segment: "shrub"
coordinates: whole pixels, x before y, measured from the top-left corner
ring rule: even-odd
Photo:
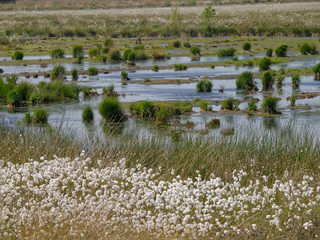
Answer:
[[[94,114],[92,110],[91,106],[87,106],[83,109],[82,116],[82,120],[85,122],[92,122],[94,119]]]
[[[158,65],[154,65],[152,68],[152,69],[154,72],[158,72],[159,70],[159,66]]]
[[[127,71],[121,71],[121,79],[124,80],[129,80],[128,73]]]
[[[191,46],[190,42],[187,41],[183,43],[184,47],[189,48],[191,48]]]
[[[89,67],[88,70],[88,74],[89,76],[93,76],[98,75],[99,71],[96,67]]]
[[[82,45],[75,45],[72,50],[72,54],[74,58],[83,57],[84,54],[83,47]]]
[[[190,50],[191,55],[195,55],[200,56],[200,48],[195,46],[193,47],[191,47]]]
[[[124,120],[124,113],[120,104],[120,103],[117,98],[111,97],[110,97],[103,99],[103,100],[100,104],[98,109],[100,114],[105,120],[109,121],[118,122],[122,120]]]
[[[89,51],[89,57],[92,58],[99,56],[99,50],[96,48],[91,48]]]
[[[71,71],[72,82],[73,81],[77,81],[78,79],[78,70],[75,68],[74,67]]]
[[[186,65],[182,64],[175,64],[174,67],[175,72],[176,71],[180,71],[187,70],[188,67]]]
[[[275,49],[275,53],[277,57],[286,57],[288,46],[286,45],[282,45],[280,46]]]
[[[264,57],[265,58],[261,58],[258,64],[260,70],[269,70],[271,65],[271,63],[272,63],[270,58]]]
[[[293,75],[292,78],[292,88],[298,88],[301,80],[299,75]]]
[[[278,89],[280,87],[282,87],[284,79],[285,79],[284,75],[279,75],[277,78],[276,83],[277,81],[277,85]]]
[[[254,100],[253,99],[249,102],[248,103],[247,109],[250,111],[256,111],[257,110],[257,106]]]
[[[277,108],[279,99],[275,97],[270,96],[266,96],[263,101],[263,102],[261,106],[263,110],[264,111],[271,114],[276,114],[278,113]]]
[[[315,80],[319,80],[320,70],[320,63],[316,65],[315,65],[312,70],[313,70],[314,76],[315,76]]]
[[[236,83],[236,85],[237,89],[241,89],[252,90],[257,87],[253,79],[253,74],[250,72],[244,72],[237,78]]]
[[[221,109],[224,110],[233,110],[235,107],[235,103],[234,99],[230,97],[230,98],[227,99],[221,102]]]
[[[249,42],[245,42],[243,45],[243,50],[245,51],[249,51],[251,48],[251,44]]]
[[[273,51],[270,47],[268,50],[267,48],[266,55],[268,57],[272,57]]]
[[[45,124],[49,121],[48,120],[49,115],[48,110],[44,109],[36,109],[34,112],[33,117],[32,115],[32,120],[34,124]]]
[[[200,109],[204,111],[208,111],[209,110],[208,103],[207,101],[203,100],[199,103],[199,105]]]
[[[173,42],[173,46],[176,48],[179,48],[181,46],[181,42],[178,40],[177,40]]]
[[[106,47],[111,47],[113,44],[113,40],[109,38],[107,38],[106,40],[105,38],[104,45]]]
[[[197,84],[196,87],[198,92],[211,92],[212,90],[213,85],[212,82],[206,79],[202,79],[204,80],[200,80]]]
[[[50,78],[52,81],[55,80],[64,80],[65,78],[66,72],[65,67],[61,65],[58,65],[54,67],[53,68],[50,73]]]
[[[13,57],[12,55],[13,60],[23,60],[24,56],[24,54],[20,51],[16,51],[13,55]]]
[[[218,51],[218,55],[219,57],[223,57],[234,56],[234,55],[236,51],[234,48],[229,48],[225,49],[221,49]]]
[[[50,53],[50,57],[53,59],[64,58],[64,56],[65,52],[60,48],[56,48],[58,49],[53,49]]]
[[[205,125],[209,128],[214,128],[212,129],[216,128],[219,128],[220,126],[220,119],[212,119]]]
[[[111,50],[113,51],[109,52],[109,57],[110,61],[120,61],[122,60],[120,51],[118,50]]]
[[[263,73],[261,80],[263,86],[263,90],[270,90],[268,89],[272,88],[272,86],[275,80],[273,76],[273,72],[269,71],[267,71]]]
[[[314,55],[318,54],[318,50],[317,52],[316,47],[314,44],[309,45],[308,43],[305,43],[300,46],[300,50],[301,54],[305,55],[310,54],[310,55]]]

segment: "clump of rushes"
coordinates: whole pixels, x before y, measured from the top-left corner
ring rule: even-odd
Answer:
[[[283,82],[285,78],[284,75],[279,75],[277,78],[276,83],[277,81],[277,87],[280,88],[283,86]]]
[[[293,75],[292,78],[292,88],[298,88],[301,80],[299,75]]]
[[[277,108],[279,100],[278,98],[270,96],[266,96],[266,98],[265,96],[263,102],[261,106],[263,111],[267,113],[274,114],[278,114]]]
[[[34,112],[33,116],[32,117],[32,122],[35,124],[45,124],[49,121],[48,120],[49,115],[48,110],[44,109],[36,109]]]
[[[171,58],[169,57],[171,56],[166,53],[162,51],[156,51],[151,53],[153,59],[156,60],[163,60]]]
[[[257,107],[256,103],[253,99],[249,102],[248,103],[247,109],[250,111],[257,111]]]
[[[199,103],[200,110],[201,109],[203,111],[208,111],[212,110],[211,106],[210,108],[208,102],[209,101],[203,100]]]
[[[154,103],[150,101],[146,100],[145,101],[141,101],[138,106],[138,110],[140,114],[141,114],[143,118],[151,118],[155,117],[156,109],[156,107]]]
[[[183,43],[184,47],[187,48],[191,48],[191,46],[190,42],[187,41]]]
[[[267,91],[268,90],[271,88],[274,83],[275,79],[274,80],[273,72],[271,71],[267,71],[263,73],[261,80],[263,86],[263,90]]]
[[[180,48],[181,44],[182,43],[178,40],[177,40],[173,42],[173,46],[176,48]]]
[[[286,57],[287,53],[288,46],[286,45],[282,45],[280,46],[275,49],[275,53],[277,57]]]
[[[18,51],[14,52],[14,53],[12,57],[13,60],[23,60],[24,56],[24,55],[21,51]]]
[[[82,116],[82,120],[85,122],[89,123],[93,121],[94,119],[94,114],[92,109],[91,106],[87,105],[89,106],[87,106],[83,109]]]
[[[113,40],[111,38],[107,38],[106,40],[105,38],[104,45],[106,47],[111,47],[113,44]]]
[[[89,76],[93,76],[98,75],[99,71],[97,68],[93,67],[89,67],[88,70],[88,74]]]
[[[237,90],[238,89],[245,89],[251,91],[251,90],[255,90],[257,88],[256,85],[256,84],[253,79],[253,74],[250,72],[244,72],[237,78],[236,83]]]
[[[109,53],[109,57],[110,61],[117,62],[122,60],[121,54],[119,50],[113,49],[115,50],[111,50]]]
[[[186,65],[182,64],[175,64],[174,67],[175,72],[176,71],[180,71],[187,70],[188,67]]]
[[[170,119],[172,117],[172,113],[169,107],[165,106],[162,107],[156,111],[155,115],[157,123],[158,122],[163,123],[167,123]]]
[[[105,120],[113,122],[118,122],[124,120],[124,112],[117,98],[111,97],[110,97],[103,99],[103,100],[100,104],[98,109],[100,114]]]
[[[211,81],[207,79],[202,79],[204,80],[200,80],[197,84],[196,87],[198,92],[211,92],[212,90],[213,85]]]
[[[200,56],[200,48],[195,46],[194,46],[190,48],[190,51],[191,55],[196,56]]]
[[[73,81],[77,81],[78,79],[78,70],[75,68],[74,67],[71,71],[72,82]]]
[[[158,72],[159,70],[159,65],[154,65],[152,68],[152,69],[154,72]]]
[[[312,70],[313,70],[315,80],[319,80],[320,78],[320,63],[316,65],[315,65]]]
[[[58,65],[54,67],[53,68],[50,73],[50,78],[52,81],[57,80],[64,80],[66,75],[66,71],[64,66],[60,65]]]
[[[271,65],[271,63],[272,63],[270,58],[264,57],[265,58],[261,58],[258,64],[260,70],[269,70]]]
[[[121,78],[124,82],[125,81],[129,80],[128,73],[127,71],[121,71]]]
[[[305,43],[300,46],[300,50],[301,54],[306,55],[311,54],[309,55],[314,55],[318,54],[318,52],[315,45],[313,44],[309,45],[308,43]]]
[[[213,118],[215,119],[211,119],[206,125],[206,127],[210,128],[215,129],[220,127],[220,119]]]
[[[92,58],[96,57],[100,55],[99,50],[96,48],[91,48],[89,51],[89,57]]]
[[[248,51],[251,50],[251,44],[249,42],[245,42],[243,45],[243,49],[244,51]]]
[[[64,56],[65,52],[60,48],[56,48],[58,49],[53,49],[50,53],[50,57],[53,59],[64,58]]]
[[[75,45],[72,50],[72,54],[74,58],[83,57],[84,54],[83,47],[82,45]]]
[[[223,57],[234,56],[234,55],[236,51],[234,48],[229,48],[225,49],[221,49],[218,51],[218,55],[219,57]]]
[[[116,96],[117,94],[115,91],[115,86],[112,84],[110,85],[106,88],[103,88],[103,94],[110,96]]]
[[[149,78],[144,78],[143,82],[146,84],[150,83],[151,81],[151,79]]]
[[[221,102],[221,109],[224,110],[234,110],[236,108],[234,99],[231,97]]]
[[[290,98],[290,101],[291,107],[295,107],[296,98],[296,94],[294,93],[293,93]]]
[[[23,122],[24,120],[25,124],[32,124],[32,116],[30,112],[26,112],[28,113],[25,113],[25,116]]]
[[[266,55],[268,57],[272,57],[273,51],[270,47],[268,50],[267,48]]]
[[[76,59],[75,63],[80,64],[81,64],[84,58],[83,56],[78,56]]]

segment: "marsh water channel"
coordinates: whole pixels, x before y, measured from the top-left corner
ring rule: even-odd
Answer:
[[[291,77],[286,77],[282,88],[278,90],[275,86],[270,92],[259,92],[248,94],[236,90],[235,79],[226,77],[229,75],[239,74],[245,71],[257,72],[259,68],[255,67],[216,66],[213,70],[209,67],[190,67],[185,71],[175,71],[171,69],[162,69],[158,71],[133,69],[128,71],[130,80],[126,86],[122,84],[120,74],[123,63],[108,64],[85,62],[81,64],[63,64],[68,71],[73,68],[86,69],[91,66],[107,69],[111,72],[91,77],[80,75],[77,82],[79,86],[91,88],[101,94],[103,88],[111,85],[115,85],[115,91],[120,94],[119,98],[120,102],[133,102],[142,100],[161,101],[189,101],[199,98],[211,101],[221,101],[231,97],[240,100],[239,110],[244,110],[252,98],[259,99],[257,106],[261,106],[264,95],[273,95],[281,98],[279,105],[282,114],[275,116],[248,116],[244,113],[234,112],[221,112],[220,104],[212,105],[212,112],[201,112],[199,107],[193,107],[193,114],[180,116],[176,119],[183,123],[191,120],[196,126],[192,129],[174,125],[160,128],[152,125],[150,121],[142,120],[132,116],[122,125],[121,130],[126,133],[135,133],[144,137],[149,133],[170,131],[175,130],[209,135],[220,135],[222,129],[231,129],[245,131],[250,128],[260,132],[282,130],[294,125],[294,131],[303,132],[307,128],[320,136],[320,96],[308,99],[297,99],[295,109],[290,108],[290,102],[286,99],[292,95]],[[25,113],[39,107],[46,107],[50,113],[49,122],[50,126],[60,126],[62,122],[66,128],[81,134],[88,132],[102,132],[102,119],[98,112],[98,106],[103,97],[84,97],[81,92],[79,101],[72,101],[32,106],[25,106],[9,112],[6,106],[0,106],[0,116],[7,125],[17,125],[23,118]],[[273,65],[271,69],[290,68],[311,68],[320,62],[316,57],[308,57],[307,59]],[[53,65],[49,65],[45,68],[41,68],[40,65],[28,65],[26,66],[0,66],[6,74],[16,74],[24,72],[50,71]],[[178,63],[189,64],[194,62],[188,57],[173,57],[169,60],[155,61],[150,60],[138,62],[138,65],[150,67],[156,64],[160,66],[171,66]],[[300,87],[294,91],[298,93],[307,92],[320,92],[320,81],[315,81],[313,76],[301,76]],[[212,79],[213,89],[211,93],[200,93],[195,90],[197,81],[205,76],[215,77],[224,75],[224,79]],[[81,117],[82,111],[86,105],[92,106],[95,116],[94,123],[89,126],[84,124]],[[215,56],[207,57],[200,57],[200,62],[211,63],[228,60],[228,58],[219,58]],[[205,124],[214,118],[220,119],[222,125],[217,129],[208,129]],[[19,81],[27,81],[35,84],[41,81],[50,81],[49,79],[41,76],[35,78],[19,77]],[[148,78],[155,80],[168,80],[166,84],[146,84],[136,82]],[[177,84],[171,84],[170,81],[175,79],[193,80],[189,83]],[[238,60],[247,59],[260,56],[239,55]],[[261,91],[262,87],[260,79],[255,79]],[[225,88],[223,92],[218,91],[221,87]],[[40,56],[33,56],[34,60]],[[70,82],[70,77],[66,80]]]

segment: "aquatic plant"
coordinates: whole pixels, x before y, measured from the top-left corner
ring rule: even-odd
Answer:
[[[211,81],[207,79],[202,79],[204,80],[200,80],[197,84],[196,87],[198,92],[211,92],[212,90],[213,85]]]
[[[20,51],[15,51],[12,57],[13,60],[23,60],[24,56],[24,54]]]
[[[122,59],[121,54],[119,50],[115,49],[111,50],[109,53],[109,57],[110,61],[115,61],[115,62],[123,60]]]
[[[93,76],[98,75],[99,71],[98,68],[94,67],[89,67],[88,70],[88,74],[89,76]]]
[[[99,56],[100,54],[99,50],[96,48],[91,48],[89,51],[89,57],[92,58]]]
[[[199,106],[202,111],[209,111],[210,110],[208,101],[204,100],[202,100],[201,102],[200,100]]]
[[[299,75],[293,75],[292,78],[292,88],[298,88],[301,81],[301,80]]]
[[[229,98],[221,102],[221,109],[224,110],[233,110],[237,107],[235,107],[235,102],[233,98],[231,97],[229,97]]]
[[[281,45],[275,49],[275,53],[277,57],[286,57],[287,53],[288,46],[286,45]]]
[[[206,125],[206,127],[210,128],[215,129],[220,127],[220,119],[214,118],[210,120]]]
[[[71,75],[72,81],[77,81],[78,79],[78,69],[74,68],[71,70]]]
[[[187,48],[191,48],[191,43],[189,41],[185,41],[183,44],[184,47]]]
[[[272,57],[273,51],[272,47],[271,49],[270,47],[268,50],[267,48],[266,55],[268,57]]]
[[[283,86],[283,82],[285,78],[284,75],[283,76],[282,74],[278,76],[276,80],[277,86],[279,88]]]
[[[129,80],[128,73],[127,71],[121,71],[121,79],[124,80]]]
[[[154,103],[150,101],[146,100],[139,102],[138,107],[139,115],[140,113],[143,118],[151,118],[155,117],[156,109],[156,107]]]
[[[296,97],[297,99],[296,94],[293,93],[290,97],[290,103],[291,107],[295,107]]]
[[[72,50],[72,54],[74,58],[83,57],[84,54],[83,47],[82,45],[75,45]]]
[[[248,51],[251,50],[251,44],[249,42],[245,42],[243,45],[243,49],[244,51]]]
[[[164,60],[170,58],[170,54],[169,56],[166,52],[162,51],[156,51],[151,53],[153,59],[156,60]]]
[[[154,72],[158,72],[159,70],[159,65],[154,65],[152,68],[152,69]]]
[[[182,43],[178,40],[177,40],[173,42],[173,46],[176,48],[180,48],[181,44]]]
[[[195,46],[194,46],[190,48],[190,51],[191,55],[198,56],[200,56],[200,48]]]
[[[171,109],[169,107],[165,106],[161,107],[160,106],[160,110],[159,108],[155,113],[156,121],[162,123],[167,123],[169,121],[173,114],[172,113]]]
[[[257,107],[256,103],[253,99],[249,102],[248,103],[247,109],[250,111],[257,111]]]
[[[175,72],[176,71],[180,71],[187,70],[188,67],[186,65],[182,64],[175,64],[174,67]]]
[[[32,122],[35,124],[46,124],[48,121],[49,114],[48,110],[41,108],[34,110],[34,112],[32,116]]]
[[[243,89],[250,90],[250,91],[255,89],[256,88],[256,84],[253,79],[253,74],[250,72],[243,72],[243,73],[239,75],[236,81],[236,85],[237,89]]]
[[[316,65],[315,65],[312,70],[314,74],[315,80],[319,80],[320,78],[320,63]]]
[[[272,63],[270,58],[264,57],[265,58],[261,58],[258,64],[260,70],[269,70]]]
[[[105,120],[113,122],[117,122],[125,120],[124,113],[123,109],[122,108],[118,99],[114,97],[108,97],[104,99],[103,99],[99,106],[98,110],[100,114]]]
[[[219,57],[223,57],[234,56],[234,55],[236,51],[236,49],[232,48],[228,48],[226,49],[221,49],[218,51],[218,55]]]
[[[316,45],[313,44],[303,43],[300,47],[299,49],[301,54],[305,55],[310,54],[310,55],[314,55],[318,54],[318,52],[316,48]]]
[[[263,111],[267,113],[273,114],[277,114],[279,113],[277,109],[279,100],[278,98],[270,96],[265,96],[261,106]]]
[[[58,66],[54,66],[50,73],[50,78],[52,81],[59,80],[64,80],[66,76],[66,72],[65,67],[61,65],[56,65]]]
[[[64,54],[65,54],[64,50],[60,49],[62,48],[56,48],[58,49],[53,49],[50,53],[50,57],[53,59],[64,58]]]
[[[264,72],[261,78],[261,82],[263,86],[263,90],[266,91],[270,89],[274,83],[275,81],[275,77],[274,79],[273,72],[271,71],[268,71]]]
[[[94,114],[92,110],[91,106],[87,105],[83,110],[82,115],[82,119],[83,121],[88,123],[93,121],[94,119]]]
[[[110,48],[113,44],[113,40],[111,38],[107,38],[106,40],[105,38],[104,45],[105,47],[109,47]]]

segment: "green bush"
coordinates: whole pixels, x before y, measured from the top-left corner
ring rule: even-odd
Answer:
[[[249,102],[248,103],[247,109],[250,111],[256,111],[257,110],[257,106],[254,100],[253,99]]]
[[[72,82],[73,81],[77,81],[78,79],[78,70],[75,68],[74,67],[71,71]]]
[[[50,57],[53,59],[64,58],[64,56],[65,52],[60,48],[56,48],[58,49],[53,49],[50,53]]]
[[[99,50],[96,48],[91,48],[89,51],[89,57],[92,58],[96,57],[100,55]]]
[[[116,50],[111,50],[113,51],[109,52],[109,57],[110,61],[120,61],[122,60],[120,51],[115,49]]]
[[[288,46],[286,45],[282,45],[280,46],[275,49],[275,53],[277,57],[286,57]]]
[[[264,112],[270,113],[271,114],[275,114],[280,113],[277,110],[278,103],[279,99],[275,97],[270,96],[266,96],[263,101],[262,105],[261,106]]]
[[[83,47],[82,45],[75,45],[72,50],[72,54],[74,58],[83,57],[84,54]]]
[[[190,51],[191,55],[195,55],[200,56],[200,48],[195,46],[194,46],[190,48]]]
[[[188,67],[186,65],[182,64],[175,64],[174,67],[175,72],[176,71],[180,71],[187,70]]]
[[[231,97],[221,102],[221,109],[224,110],[231,110],[235,109],[235,102],[233,98]]]
[[[53,68],[50,73],[50,78],[52,81],[55,80],[64,80],[66,75],[66,71],[64,66],[60,65],[58,65],[54,67]]]
[[[105,120],[109,121],[118,122],[124,120],[124,113],[119,101],[118,100],[118,99],[113,97],[109,97],[104,99],[103,100],[100,104],[98,109],[100,114]]]
[[[82,116],[82,120],[85,122],[92,122],[94,119],[94,114],[92,110],[91,106],[87,106],[83,109]]]
[[[107,38],[106,40],[105,38],[104,45],[106,47],[111,47],[113,44],[113,40],[109,38]]]
[[[300,46],[300,50],[301,54],[305,55],[310,54],[310,55],[314,55],[318,54],[318,52],[315,45],[313,44],[309,45],[308,43],[305,43]]]
[[[226,49],[221,49],[218,51],[218,55],[219,57],[223,57],[234,56],[236,51],[234,48],[228,48]]]
[[[315,80],[319,80],[320,70],[320,63],[316,65],[315,65],[312,70],[313,70],[314,76],[315,76]]]
[[[293,75],[292,78],[292,88],[298,88],[301,80],[299,75]]]
[[[263,90],[270,90],[268,89],[272,88],[272,84],[273,85],[275,80],[273,74],[273,72],[271,71],[267,71],[263,73],[261,80],[263,86]]]
[[[268,57],[272,57],[273,51],[270,47],[268,50],[267,48],[266,55]]]
[[[276,83],[277,81],[277,87],[279,88],[283,86],[283,82],[285,78],[284,75],[279,75],[277,78]]]
[[[154,65],[152,68],[152,69],[154,72],[158,72],[159,70],[159,66],[158,65]]]
[[[261,58],[258,64],[260,70],[269,70],[271,65],[271,63],[272,63],[270,58],[264,57],[265,58]]]
[[[12,55],[13,60],[23,60],[24,56],[24,54],[20,51],[16,51],[13,55],[13,57]]]
[[[198,92],[211,92],[212,90],[213,85],[211,81],[206,79],[202,79],[204,80],[200,80],[197,84],[196,87]]]
[[[176,48],[180,48],[181,44],[182,43],[178,40],[177,40],[173,42],[173,46]]]
[[[96,67],[89,67],[88,70],[88,74],[89,76],[93,76],[98,75],[99,71]]]
[[[34,112],[33,117],[32,115],[32,120],[34,124],[45,124],[49,121],[48,120],[49,115],[48,110],[44,109],[36,109]]]
[[[187,41],[183,43],[184,47],[187,48],[191,48],[191,46],[190,42]]]
[[[237,89],[241,89],[252,90],[256,88],[256,84],[253,79],[253,74],[250,72],[244,72],[237,78],[236,83],[236,85]]]
[[[245,51],[249,51],[251,48],[251,44],[249,42],[245,42],[243,45],[243,50]]]

